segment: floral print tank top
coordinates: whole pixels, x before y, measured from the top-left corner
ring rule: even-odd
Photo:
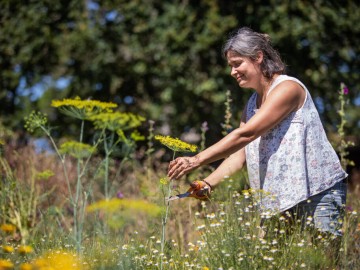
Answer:
[[[302,107],[298,110],[289,114],[285,119],[276,126],[268,131],[260,137],[250,143],[245,147],[247,167],[251,188],[264,191],[263,194],[270,194],[263,196],[261,204],[265,209],[270,209],[278,211],[283,211],[292,207],[302,201],[331,187],[348,176],[342,168],[338,157],[327,138],[318,113],[309,92],[303,83],[297,79],[286,75],[280,75],[275,80],[269,89],[268,93],[283,81],[289,80],[294,81],[303,87],[306,93],[305,101]],[[246,121],[253,117],[257,110],[256,103],[257,93],[254,93],[250,98],[247,105],[246,117]]]

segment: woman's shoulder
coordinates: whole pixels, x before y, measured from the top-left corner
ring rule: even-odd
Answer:
[[[284,100],[288,103],[292,103],[296,109],[301,108],[305,101],[307,96],[307,90],[305,86],[296,78],[284,75],[280,75],[280,76],[276,78],[275,84],[273,86],[271,90],[272,97]],[[270,90],[268,94],[270,98]]]
[[[302,88],[306,89],[305,85],[298,78],[287,75],[282,74],[278,76],[274,82],[274,86],[276,86],[280,84],[285,85],[294,86],[298,86],[299,84]]]

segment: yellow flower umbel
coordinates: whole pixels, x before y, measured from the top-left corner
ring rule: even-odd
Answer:
[[[131,133],[130,138],[133,139],[135,141],[143,141],[145,140],[145,136],[141,135],[141,133],[137,130],[135,130]]]
[[[16,231],[16,226],[15,226],[11,224],[3,224],[0,226],[0,230],[4,231],[3,232],[11,234],[12,233]]]
[[[55,175],[53,171],[49,170],[45,170],[45,171],[40,172],[36,174],[36,179],[43,180],[47,180],[51,177]]]
[[[78,270],[85,269],[81,261],[76,255],[66,251],[57,250],[59,251],[53,251],[43,255],[42,257],[35,260],[30,264],[35,268],[32,269],[37,269],[41,270],[41,269],[64,270]]]
[[[60,147],[60,148],[59,152],[62,154],[68,154],[74,157],[79,159],[88,157],[96,151],[96,147],[86,144],[75,141],[70,141],[63,143]]]
[[[161,212],[161,208],[155,204],[142,200],[122,199],[120,200],[116,198],[117,199],[106,200],[102,200],[94,203],[88,206],[87,209],[88,212],[93,212],[98,210],[102,210],[106,212],[107,213],[111,213],[124,209],[129,209],[133,211],[137,211],[146,213],[153,216],[157,216]]]
[[[28,116],[24,118],[25,122],[25,129],[26,129],[31,133],[32,133],[37,129],[43,127],[47,124],[47,115],[40,112],[32,111],[29,116]]]
[[[3,252],[8,253],[13,253],[14,252],[14,248],[11,246],[6,245],[2,246],[2,248]]]
[[[50,106],[54,107],[59,108],[59,110],[65,114],[82,120],[86,119],[91,115],[103,112],[108,112],[117,107],[117,104],[109,102],[103,102],[96,100],[82,100],[78,97],[74,98],[76,99],[53,100]]]
[[[157,140],[162,144],[164,145],[175,152],[196,152],[197,150],[197,146],[195,145],[184,142],[177,138],[173,138],[169,136],[156,135],[155,138]]]
[[[19,268],[21,270],[34,270],[34,269],[30,263],[22,263]]]
[[[3,270],[12,269],[14,268],[14,264],[10,261],[8,260],[0,259],[0,269]]]
[[[23,245],[25,246],[20,246],[18,249],[18,253],[23,255],[28,254],[33,252],[33,248],[31,246]]]
[[[141,116],[130,113],[114,112],[104,112],[96,115],[92,115],[89,119],[91,122],[92,120],[94,124],[97,129],[107,129],[113,131],[122,130],[126,130],[140,126],[143,121],[145,121],[145,118],[141,117]]]

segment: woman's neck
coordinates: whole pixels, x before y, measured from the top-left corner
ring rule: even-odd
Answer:
[[[275,80],[279,75],[278,74],[274,74],[272,78],[268,79],[269,78],[261,77],[263,78],[260,82],[258,89],[255,89],[257,93],[257,108],[260,108],[261,106],[265,101],[270,88],[271,88],[271,86]]]

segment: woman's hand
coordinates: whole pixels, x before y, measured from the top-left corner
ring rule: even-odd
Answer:
[[[188,197],[193,197],[200,200],[208,200],[210,197],[211,190],[211,186],[207,183],[202,180],[196,180],[189,185],[192,187],[188,190],[192,192],[192,194]]]
[[[180,178],[184,175],[197,168],[200,166],[199,160],[197,156],[193,156],[195,157],[180,157],[170,162],[168,170],[168,177],[171,179],[175,179],[175,180]]]

